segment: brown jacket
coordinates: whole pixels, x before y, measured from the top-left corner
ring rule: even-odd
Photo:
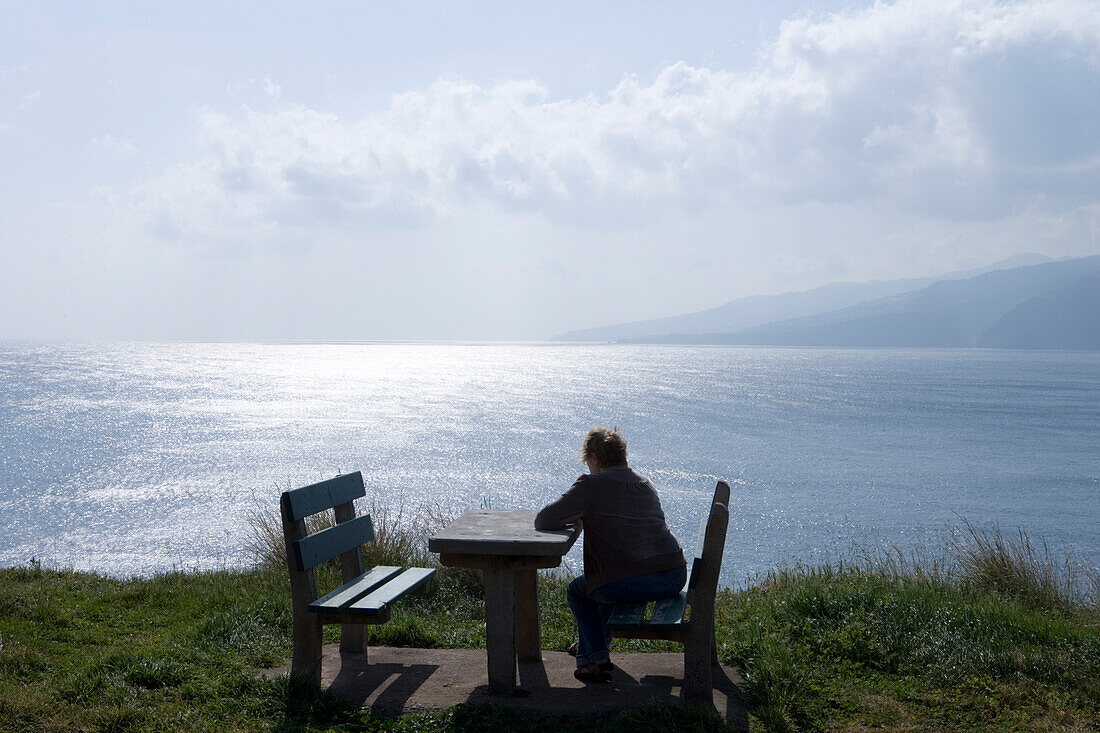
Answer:
[[[625,465],[606,468],[601,473],[581,475],[561,498],[542,509],[534,520],[536,529],[559,529],[580,519],[584,532],[584,547],[583,554],[586,591],[590,593],[601,586],[628,578],[680,567],[686,564],[682,549],[668,527],[657,493],[650,481]]]

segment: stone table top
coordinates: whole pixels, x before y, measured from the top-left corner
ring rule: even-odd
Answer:
[[[560,556],[565,554],[575,542],[581,527],[574,525],[562,530],[535,530],[533,523],[537,511],[529,510],[482,510],[466,512],[429,540],[429,551],[444,554],[531,556]]]

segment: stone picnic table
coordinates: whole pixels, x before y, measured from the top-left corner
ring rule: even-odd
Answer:
[[[560,566],[562,556],[573,546],[580,532],[579,525],[553,531],[535,530],[533,523],[536,512],[528,510],[483,510],[464,513],[429,540],[429,550],[439,554],[443,566],[476,568],[483,571],[485,595],[486,643],[489,692],[513,692],[516,687],[517,661],[537,661],[541,659],[541,647],[537,595],[537,569]]]

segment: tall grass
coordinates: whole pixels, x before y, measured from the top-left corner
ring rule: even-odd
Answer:
[[[1096,569],[1085,568],[1068,555],[1057,561],[1045,540],[1033,542],[1027,532],[1019,528],[1014,535],[1006,534],[993,523],[982,528],[964,519],[963,530],[953,533],[948,542],[948,550],[961,575],[961,580],[970,587],[993,592],[1018,601],[1032,608],[1065,611],[1082,605],[1096,607],[1100,582]]]
[[[1096,608],[1100,600],[1100,574],[1096,568],[1087,568],[1068,554],[1057,560],[1045,539],[1033,540],[1026,530],[1017,529],[1015,533],[1007,533],[994,523],[979,525],[961,518],[962,526],[951,530],[938,554],[920,550],[907,554],[896,548],[883,552],[854,551],[849,568],[897,580],[947,584],[977,592],[989,592],[1018,602],[1030,608],[1060,611],[1069,611],[1080,608]],[[840,561],[831,567],[842,571],[846,564]]]
[[[746,670],[742,693],[753,719],[765,731],[790,731],[857,727],[917,728],[926,710],[952,705],[954,729],[996,730],[1042,728],[1089,729],[1100,720],[1100,614],[1097,573],[1066,557],[1058,561],[1046,542],[1033,540],[1026,532],[1005,533],[994,524],[980,526],[964,520],[938,553],[864,553],[831,565],[776,570],[733,598],[731,611],[719,621],[719,642],[723,657]],[[882,710],[868,713],[870,702]]]
[[[371,516],[375,539],[363,545],[361,549],[364,565],[422,565],[432,562],[434,556],[427,549],[427,539],[446,523],[446,518],[441,517],[438,512],[420,512],[411,516],[403,507],[393,508],[371,499],[365,512]],[[277,508],[273,510],[254,508],[247,516],[246,549],[258,566],[286,567],[286,550],[281,521]],[[306,533],[313,534],[335,525],[334,511],[327,510],[306,518]]]

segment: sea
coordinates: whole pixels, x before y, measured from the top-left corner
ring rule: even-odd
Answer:
[[[717,480],[726,480],[732,489],[722,583],[741,588],[782,567],[842,562],[889,553],[937,553],[966,524],[1028,535],[1089,568],[1100,567],[1100,353],[932,349],[836,349],[536,343],[0,343],[0,567],[39,564],[130,578],[174,571],[247,567],[255,562],[247,541],[256,513],[276,517],[279,492],[347,472],[362,471],[368,495],[360,504],[408,522],[453,517],[468,509],[536,509],[559,496],[585,469],[579,459],[580,442],[592,426],[618,426],[628,441],[629,463],[657,486],[669,525],[689,553]],[[565,559],[566,572],[580,572],[579,545]]]

